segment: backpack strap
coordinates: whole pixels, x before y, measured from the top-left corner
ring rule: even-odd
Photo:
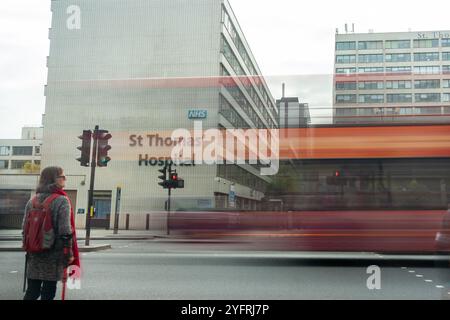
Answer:
[[[42,203],[40,202],[39,201],[38,197],[36,194],[32,199],[32,207],[35,209],[48,209],[53,201],[61,195],[53,193],[45,199]]]
[[[54,193],[52,194],[44,200],[43,204],[42,205],[44,209],[48,209],[53,201],[60,196],[60,194],[56,194]]]
[[[37,195],[35,195],[32,199],[32,208],[37,209],[42,209],[42,204],[40,203]]]

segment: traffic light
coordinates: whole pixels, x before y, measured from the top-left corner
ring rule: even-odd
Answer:
[[[80,162],[80,165],[85,167],[89,167],[90,161],[91,144],[92,132],[89,130],[84,130],[82,135],[78,138],[82,140],[82,146],[78,147],[77,149],[81,151],[81,157],[76,160]]]
[[[174,189],[183,188],[184,188],[184,180],[178,178],[178,173],[174,172],[170,174],[169,184],[170,188]]]
[[[170,188],[174,189],[177,188],[178,176],[179,175],[175,172],[172,172],[171,174],[170,172],[169,183]]]
[[[108,151],[111,150],[111,146],[108,144],[110,139],[112,138],[112,136],[108,131],[104,130],[99,130],[97,134],[98,145],[97,158],[97,166],[100,167],[107,167],[108,163],[112,160],[111,159],[108,155]]]
[[[161,174],[162,175],[158,176],[158,179],[163,180],[157,184],[161,186],[165,189],[169,188],[168,187],[167,174],[167,166],[162,167],[164,168],[158,170]]]
[[[328,185],[332,185],[337,186],[342,184],[343,179],[343,175],[341,170],[335,170],[332,176],[328,176],[326,180]]]

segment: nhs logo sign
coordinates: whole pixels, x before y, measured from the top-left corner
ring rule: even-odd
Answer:
[[[189,110],[188,113],[188,118],[191,119],[206,119],[207,117],[207,110]]]

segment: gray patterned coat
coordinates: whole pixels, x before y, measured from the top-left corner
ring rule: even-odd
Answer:
[[[50,250],[42,253],[37,253],[29,254],[28,262],[27,277],[29,279],[52,281],[62,281],[64,266],[63,242],[60,237],[64,235],[72,235],[72,230],[70,222],[70,214],[71,210],[69,201],[63,196],[59,196],[54,200],[50,206],[52,217],[53,226],[56,233],[56,238],[54,247]],[[26,205],[24,219],[22,225],[22,231],[23,229],[25,220],[32,207],[31,198]],[[49,193],[38,193],[38,198],[41,203],[52,194]]]

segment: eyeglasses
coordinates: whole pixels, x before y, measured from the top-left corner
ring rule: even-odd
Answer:
[[[64,175],[60,175],[62,176],[57,176],[57,179],[61,179],[66,180],[66,176]]]

